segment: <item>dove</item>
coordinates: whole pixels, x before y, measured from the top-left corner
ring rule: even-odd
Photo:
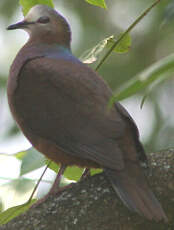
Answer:
[[[147,165],[147,158],[144,150],[139,138],[139,133],[136,125],[131,117],[121,104],[117,102],[113,105],[111,109],[108,109],[108,103],[113,94],[106,82],[93,70],[73,55],[71,49],[71,30],[69,25],[65,18],[57,11],[45,5],[39,5],[33,6],[23,20],[8,27],[7,30],[22,29],[29,33],[29,38],[27,42],[18,53],[10,69],[8,81],[7,92],[10,109],[15,120],[25,136],[37,150],[56,163],[61,165],[54,187],[59,184],[61,176],[66,168],[74,165],[88,169],[93,168],[101,168],[108,179],[111,183],[115,191],[126,206],[131,210],[140,214],[149,220],[164,221],[168,220],[159,202],[149,187],[142,164]]]

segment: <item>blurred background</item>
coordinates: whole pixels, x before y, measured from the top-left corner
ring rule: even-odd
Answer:
[[[19,178],[21,167],[21,160],[11,156],[11,154],[23,151],[31,146],[18,129],[11,116],[8,106],[6,92],[6,86],[9,69],[12,62],[19,50],[27,40],[28,36],[24,31],[6,31],[7,26],[20,20],[23,18],[21,8],[17,0],[1,0],[0,3],[0,154],[0,186],[0,197],[3,209],[11,206],[17,203],[24,202],[31,192],[35,183],[35,179],[39,178],[43,168],[25,174],[25,176]],[[153,63],[174,52],[174,23],[172,10],[174,6],[173,0],[164,0],[153,9],[131,32],[132,44],[128,53],[124,54],[119,54],[113,53],[107,60],[99,70],[99,74],[106,80],[115,93],[130,79]],[[107,10],[90,5],[83,0],[54,0],[55,8],[66,17],[72,28],[72,52],[78,57],[82,55],[86,50],[91,48],[103,39],[111,35],[117,36],[127,28],[153,1],[149,0],[144,1],[134,0],[106,0]],[[174,104],[173,100],[174,96],[174,78],[172,74],[168,80],[158,85],[148,96],[142,109],[140,109],[141,101],[144,95],[143,91],[121,102],[129,112],[135,120],[140,132],[140,136],[147,152],[174,147]],[[44,179],[46,182],[41,184],[40,193],[42,194],[46,186],[49,187],[48,181],[54,178],[54,173],[50,170]],[[96,62],[91,66],[95,68]]]

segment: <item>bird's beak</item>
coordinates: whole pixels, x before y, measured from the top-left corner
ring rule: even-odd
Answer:
[[[19,22],[15,24],[8,26],[7,29],[8,30],[22,29],[27,27],[28,25],[33,24],[35,23],[33,22],[28,22],[24,20],[24,21]]]

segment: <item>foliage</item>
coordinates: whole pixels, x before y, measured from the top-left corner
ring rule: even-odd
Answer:
[[[91,49],[87,50],[84,54],[82,54],[80,58],[82,62],[87,63],[85,64],[90,64],[98,60],[98,58],[100,58],[106,49],[110,48],[114,45],[117,40],[113,35],[112,35],[99,42],[98,43],[98,44]],[[131,38],[129,34],[126,34],[126,35],[113,50],[114,52],[119,53],[124,53],[128,52],[129,49],[131,45]],[[119,38],[121,35],[118,37]]]
[[[25,155],[24,156],[21,160],[22,160],[21,164],[20,175],[21,176],[37,169],[40,168],[45,165],[44,156],[38,152],[38,151],[33,148],[32,148],[27,151],[25,151]]]
[[[174,54],[173,54],[166,57],[164,58],[155,63],[133,78],[128,82],[127,82],[125,86],[111,98],[110,105],[112,105],[115,101],[119,101],[129,97],[135,94],[139,91],[142,90],[146,90],[146,92],[150,93],[153,87],[168,79],[168,77],[172,75],[173,72],[174,74]]]
[[[0,214],[0,225],[3,225],[9,222],[9,221],[23,213],[29,209],[35,201],[35,200],[30,201],[32,202],[28,202],[24,204],[10,208],[5,211],[1,213]]]
[[[104,8],[106,8],[106,5],[105,0],[86,0],[86,2],[90,3],[90,4],[98,6]]]
[[[28,0],[30,1],[26,0],[19,0],[22,7],[22,9],[24,16],[27,14],[30,9],[31,8],[35,5],[40,4],[48,5],[49,6],[53,8],[54,8],[53,1],[51,0]]]
[[[22,5],[22,9],[24,16],[28,13],[28,12],[34,5],[41,4],[47,5],[53,8],[54,8],[53,0],[29,0],[31,1],[25,0],[19,0],[21,7]],[[93,5],[100,6],[98,7],[106,8],[106,5],[104,0],[85,0],[89,3]]]
[[[162,25],[166,25],[165,24],[173,22],[174,18],[174,0],[171,0],[167,6],[166,7],[164,11],[164,19]]]

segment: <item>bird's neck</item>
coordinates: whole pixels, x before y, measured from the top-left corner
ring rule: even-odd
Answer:
[[[40,44],[52,45],[56,45],[65,47],[70,50],[71,49],[70,46],[71,38],[69,34],[65,34],[52,36],[49,36],[49,34],[45,34],[44,36],[39,36],[33,37],[31,36],[28,41],[28,46],[31,46],[36,45],[36,46]]]
[[[56,42],[54,43],[46,43],[42,41],[38,43],[34,42],[31,40],[29,40],[20,51],[18,54],[19,57],[21,55],[28,58],[29,56],[29,59],[36,57],[43,56],[55,57],[59,57],[63,55],[63,56],[65,55],[67,57],[72,56],[71,49],[68,47],[64,45],[57,44]]]

